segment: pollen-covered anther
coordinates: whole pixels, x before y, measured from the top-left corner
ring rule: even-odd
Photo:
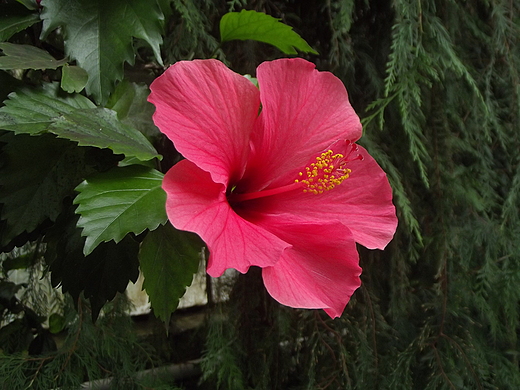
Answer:
[[[299,176],[304,178],[296,181],[295,182],[304,184],[303,191],[318,194],[331,190],[348,178],[351,172],[346,166],[347,161],[344,155],[340,153],[335,153],[330,149],[316,157],[316,161],[311,163],[303,172],[299,172]]]

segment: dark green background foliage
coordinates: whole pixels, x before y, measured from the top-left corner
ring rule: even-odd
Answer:
[[[165,199],[158,186],[163,173],[180,158],[168,141],[158,133],[151,120],[152,107],[146,101],[147,85],[164,70],[163,65],[186,59],[217,57],[237,72],[253,74],[260,62],[287,56],[294,48],[263,39],[220,41],[219,21],[228,11],[255,10],[280,19],[306,41],[312,50],[293,37],[285,42],[298,42],[299,55],[342,78],[365,128],[361,142],[386,171],[392,185],[400,226],[385,252],[360,249],[363,283],[339,319],[331,320],[324,312],[281,307],[266,294],[257,268],[237,278],[228,301],[207,305],[205,326],[192,339],[185,338],[171,348],[187,358],[202,357],[200,378],[179,385],[191,389],[520,389],[520,215],[520,3],[508,0],[476,1],[420,0],[369,1],[361,0],[149,0],[115,1],[104,12],[105,2],[87,1],[42,0],[43,9],[31,1],[0,0],[0,41],[36,46],[54,57],[47,69],[29,61],[24,71],[0,70],[0,96],[8,98],[0,109],[0,239],[4,274],[15,268],[46,268],[51,280],[73,296],[76,310],[39,311],[14,295],[21,287],[0,279],[0,380],[11,374],[19,388],[74,387],[83,381],[109,376],[125,379],[138,369],[171,362],[172,352],[144,349],[125,320],[113,314],[110,307],[122,307],[120,292],[129,280],[136,280],[139,261],[156,315],[166,322],[196,269],[201,245],[166,224],[163,211],[152,210]],[[126,205],[127,212],[148,210],[148,218],[135,223],[129,218],[104,220],[96,210],[96,192],[116,193],[124,187],[127,194],[111,200],[112,207]],[[64,345],[57,346],[41,324],[46,317],[59,318],[70,333]],[[115,297],[95,327],[86,319]],[[94,38],[89,46],[81,45],[75,33],[83,28]],[[145,384],[131,380],[125,384],[144,389]],[[69,96],[57,86],[61,80],[61,89],[83,93]],[[146,195],[138,200],[132,194],[138,189]],[[105,26],[95,33],[93,25]],[[24,251],[11,250],[24,244]]]

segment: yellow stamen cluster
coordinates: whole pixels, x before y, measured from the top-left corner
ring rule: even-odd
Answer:
[[[334,188],[348,178],[351,170],[345,167],[346,163],[344,155],[338,153],[336,154],[330,149],[316,157],[316,162],[311,163],[310,166],[306,167],[304,172],[299,172],[299,176],[306,177],[302,180],[295,180],[296,183],[304,183],[304,192],[309,192],[315,194],[319,194]]]

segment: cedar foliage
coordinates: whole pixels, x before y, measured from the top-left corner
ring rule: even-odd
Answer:
[[[198,387],[210,389],[520,389],[519,349],[520,253],[519,239],[520,170],[518,165],[520,101],[520,3],[508,0],[412,0],[377,1],[347,0],[235,0],[227,2],[212,0],[160,0],[172,6],[162,49],[165,62],[217,56],[238,72],[251,73],[260,62],[283,55],[266,45],[250,42],[218,44],[218,20],[227,10],[254,9],[281,19],[296,29],[321,55],[308,57],[322,70],[330,70],[346,83],[352,103],[365,124],[362,143],[386,171],[393,187],[400,225],[393,241],[384,252],[361,249],[362,287],[356,292],[342,317],[331,321],[323,312],[282,308],[267,295],[255,270],[237,279],[229,302],[216,305],[208,317],[202,380]],[[50,388],[58,372],[64,389],[81,383],[74,370],[99,370],[96,361],[100,355],[134,350],[139,345],[114,337],[97,337],[95,328],[78,333],[71,329],[71,340],[81,340],[86,349],[73,349],[65,365],[57,358],[39,372],[26,357],[2,355],[0,377],[18,378],[21,387]],[[118,353],[122,378],[145,365]],[[32,383],[26,382],[28,369],[43,374]]]
[[[338,389],[432,389],[483,388],[511,389],[520,387],[519,353],[520,249],[518,244],[520,171],[518,167],[520,98],[519,3],[507,1],[485,1],[463,2],[436,0],[377,2],[331,0],[296,2],[248,1],[248,5],[291,23],[321,55],[314,59],[320,69],[329,69],[344,80],[352,102],[364,123],[363,143],[388,174],[392,185],[400,224],[394,240],[384,252],[362,250],[363,286],[356,292],[341,319],[331,320],[322,312],[288,310],[275,305],[251,281],[234,286],[242,291],[232,296],[226,324],[210,323],[205,365],[207,375],[213,373],[219,388],[241,388],[242,382],[251,388]],[[224,344],[226,353],[217,353]],[[217,356],[224,360],[216,365]]]

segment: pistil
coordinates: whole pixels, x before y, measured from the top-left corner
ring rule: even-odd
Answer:
[[[233,202],[239,202],[271,196],[296,190],[303,190],[304,193],[319,194],[333,189],[345,180],[349,178],[351,171],[346,165],[355,160],[363,160],[362,155],[357,153],[358,149],[357,145],[348,140],[338,140],[331,145],[330,148],[316,156],[299,174],[300,179],[295,179],[293,183],[281,187],[268,189],[249,193],[236,193],[232,191],[228,196],[228,201]],[[332,150],[338,150],[341,153],[337,153]]]
[[[229,202],[238,202],[250,200],[279,194],[303,188],[304,184],[300,182],[296,182],[285,186],[260,191],[248,193],[231,193],[228,197]]]

